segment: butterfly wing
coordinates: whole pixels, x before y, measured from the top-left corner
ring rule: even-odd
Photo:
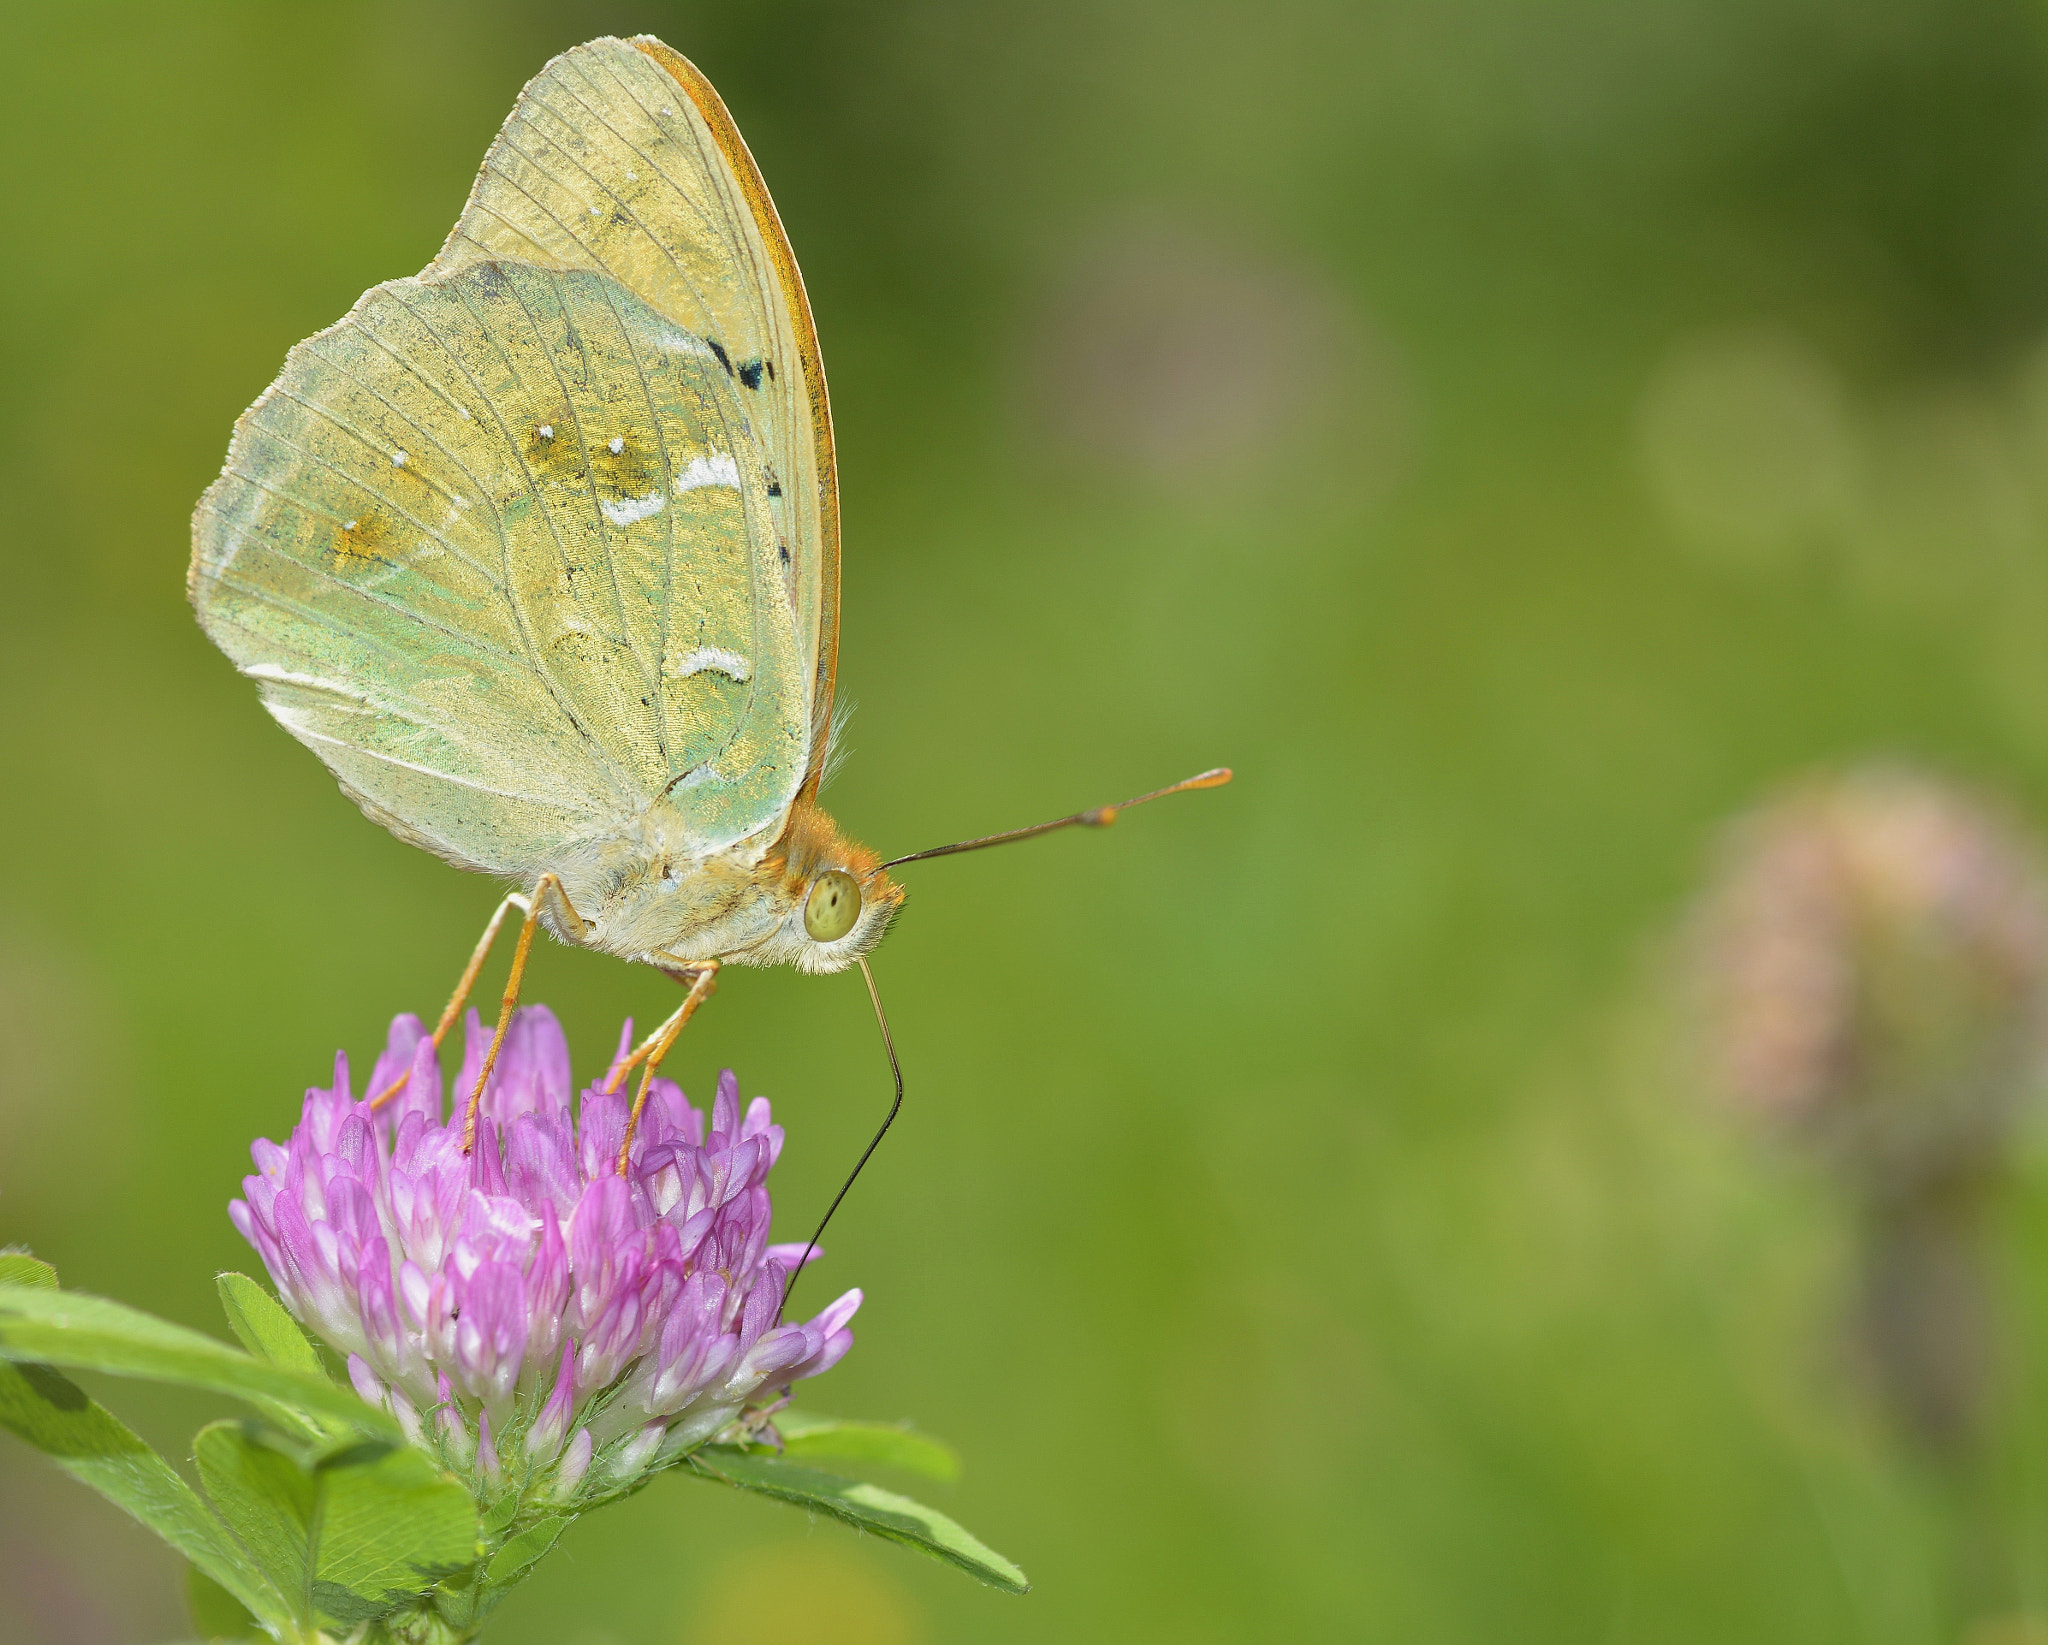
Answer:
[[[760,174],[716,91],[689,61],[654,38],[596,40],[556,57],[528,84],[485,159],[467,207],[437,260],[437,269],[490,258],[607,272],[688,333],[704,339],[735,382],[757,446],[780,548],[789,549],[789,595],[806,667],[813,739],[810,787],[816,786],[830,712],[836,662],[839,579],[838,494],[829,404],[808,300],[788,241]]]
[[[817,763],[830,693],[837,568],[828,424],[806,308],[778,227],[770,242],[708,120],[647,53],[613,40],[567,53],[531,84],[492,149],[458,230],[422,276],[376,288],[338,325],[294,349],[280,378],[238,425],[225,470],[195,513],[191,593],[206,630],[260,686],[267,706],[393,832],[465,865],[523,877],[552,862],[565,842],[602,835],[654,807],[702,851],[775,830]],[[559,177],[608,175],[644,193],[610,236],[590,236],[625,207],[573,205]],[[555,184],[526,169],[533,152],[553,158]]]
[[[375,288],[342,323],[293,350],[283,374],[238,426],[226,468],[195,515],[194,597],[208,632],[261,687],[267,705],[383,822],[459,863],[517,875],[548,864],[562,843],[601,834],[655,804],[669,808],[694,847],[719,850],[784,812],[803,780],[809,749],[806,683],[764,484],[747,469],[755,454],[732,383],[707,347],[601,274],[490,263]]]

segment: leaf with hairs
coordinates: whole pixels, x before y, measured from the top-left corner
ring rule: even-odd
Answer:
[[[25,1251],[11,1248],[0,1251],[0,1285],[18,1285],[30,1288],[54,1290],[58,1288],[58,1280],[53,1266],[34,1257]]]
[[[276,1366],[332,1380],[314,1346],[283,1306],[257,1282],[235,1271],[217,1275],[217,1287],[231,1330],[239,1342],[255,1357]],[[272,1421],[301,1440],[332,1443],[344,1437],[347,1430],[330,1418],[322,1418],[299,1407],[268,1399],[254,1401]]]
[[[295,1622],[309,1622],[306,1559],[309,1531],[315,1517],[317,1492],[310,1472],[286,1452],[262,1442],[239,1421],[222,1419],[201,1429],[194,1439],[194,1461],[208,1499],[279,1592],[288,1599]]]
[[[477,1508],[467,1489],[416,1447],[367,1441],[324,1459],[315,1471],[323,1486],[323,1511],[315,1581],[315,1600],[326,1614],[345,1624],[362,1621],[420,1593],[437,1581],[474,1563],[480,1555]]]
[[[904,1425],[845,1420],[785,1409],[774,1416],[774,1425],[783,1440],[783,1454],[794,1461],[826,1460],[854,1464],[892,1467],[943,1483],[955,1483],[960,1471],[960,1457],[949,1445]]]
[[[324,1377],[270,1364],[225,1343],[99,1297],[17,1285],[0,1285],[0,1357],[182,1384],[254,1400],[267,1399],[333,1419],[353,1430],[397,1442],[402,1436],[394,1420]]]
[[[201,1431],[194,1450],[203,1485],[224,1518],[291,1601],[299,1624],[328,1623],[351,1629],[411,1602],[441,1578],[473,1564],[478,1556],[476,1510],[467,1490],[414,1447],[365,1440],[312,1460],[292,1452],[249,1423],[219,1422]]]
[[[0,1362],[0,1425],[52,1458],[65,1471],[97,1491],[152,1530],[250,1610],[269,1620],[283,1620],[289,1612],[255,1563],[236,1544],[221,1523],[166,1460],[65,1377],[47,1365]]]
[[[486,1569],[485,1580],[493,1588],[506,1587],[520,1580],[540,1558],[549,1552],[575,1516],[563,1515],[541,1520],[509,1539],[494,1555]]]
[[[690,1469],[703,1477],[821,1512],[858,1528],[917,1549],[968,1572],[989,1585],[1020,1594],[1030,1589],[1025,1573],[943,1513],[879,1487],[812,1470],[769,1455],[733,1446],[710,1445],[693,1452],[686,1461]]]
[[[275,1298],[256,1281],[236,1271],[218,1274],[216,1284],[232,1331],[247,1350],[267,1362],[326,1378],[327,1372],[316,1349],[295,1320]]]

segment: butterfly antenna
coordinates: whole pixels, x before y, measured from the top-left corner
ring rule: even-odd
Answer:
[[[894,1080],[894,1098],[885,1118],[822,1217],[785,1287],[778,1316],[787,1311],[789,1297],[830,1221],[865,1166],[883,1139],[900,1110],[903,1101],[904,1083],[887,1020],[871,970],[864,956],[857,959],[871,999]]]
[[[1229,782],[1233,776],[1230,768],[1216,768],[1118,804],[1105,805],[1039,824],[954,843],[905,855],[881,864],[875,873],[910,862],[960,853],[1030,838],[1073,826],[1105,827],[1115,822],[1121,812],[1156,799],[1186,791],[1219,787]]]

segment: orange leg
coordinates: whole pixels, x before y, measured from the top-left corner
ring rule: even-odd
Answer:
[[[552,871],[541,874],[530,897],[525,900],[526,912],[488,1051],[465,1111],[461,1152],[466,1156],[473,1151],[480,1104],[516,1008],[527,960],[544,899],[551,891],[565,917],[565,924],[572,933],[581,934],[586,925],[568,900],[558,877]]]
[[[715,977],[721,965],[715,959],[692,963],[681,974],[690,978],[688,995],[675,1013],[616,1070],[606,1084],[606,1091],[613,1091],[634,1063],[644,1060],[645,1065],[628,1120],[617,1162],[617,1175],[627,1175],[631,1143],[658,1068],[689,1019],[715,989]]]
[[[604,1094],[613,1094],[617,1092],[630,1072],[644,1062],[668,1030],[670,1018],[648,1036],[626,1057],[610,1070],[601,1088]],[[687,981],[685,987],[691,986]]]
[[[628,1074],[645,1060],[669,1031],[671,1018],[651,1033],[627,1056],[610,1069],[601,1088],[604,1094],[614,1094],[619,1090]],[[715,971],[721,962],[713,961],[689,962],[677,961],[671,966],[661,966],[662,972],[687,990],[693,986],[698,973],[708,964]]]
[[[529,908],[529,898],[515,892],[504,899],[491,917],[431,1037],[437,1050],[466,1002],[484,962],[508,913],[515,908],[526,914]],[[382,1108],[404,1090],[409,1081],[409,1067],[383,1090],[374,1096],[370,1104],[372,1111]]]

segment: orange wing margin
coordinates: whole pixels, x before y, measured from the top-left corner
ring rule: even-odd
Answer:
[[[736,178],[774,263],[789,305],[811,414],[817,473],[821,563],[815,740],[801,798],[814,801],[822,777],[836,677],[840,583],[840,517],[835,451],[828,394],[811,307],[789,240],[757,166],[718,93],[696,65],[659,39],[642,35],[628,42],[667,72],[680,85],[705,120],[720,151]]]

